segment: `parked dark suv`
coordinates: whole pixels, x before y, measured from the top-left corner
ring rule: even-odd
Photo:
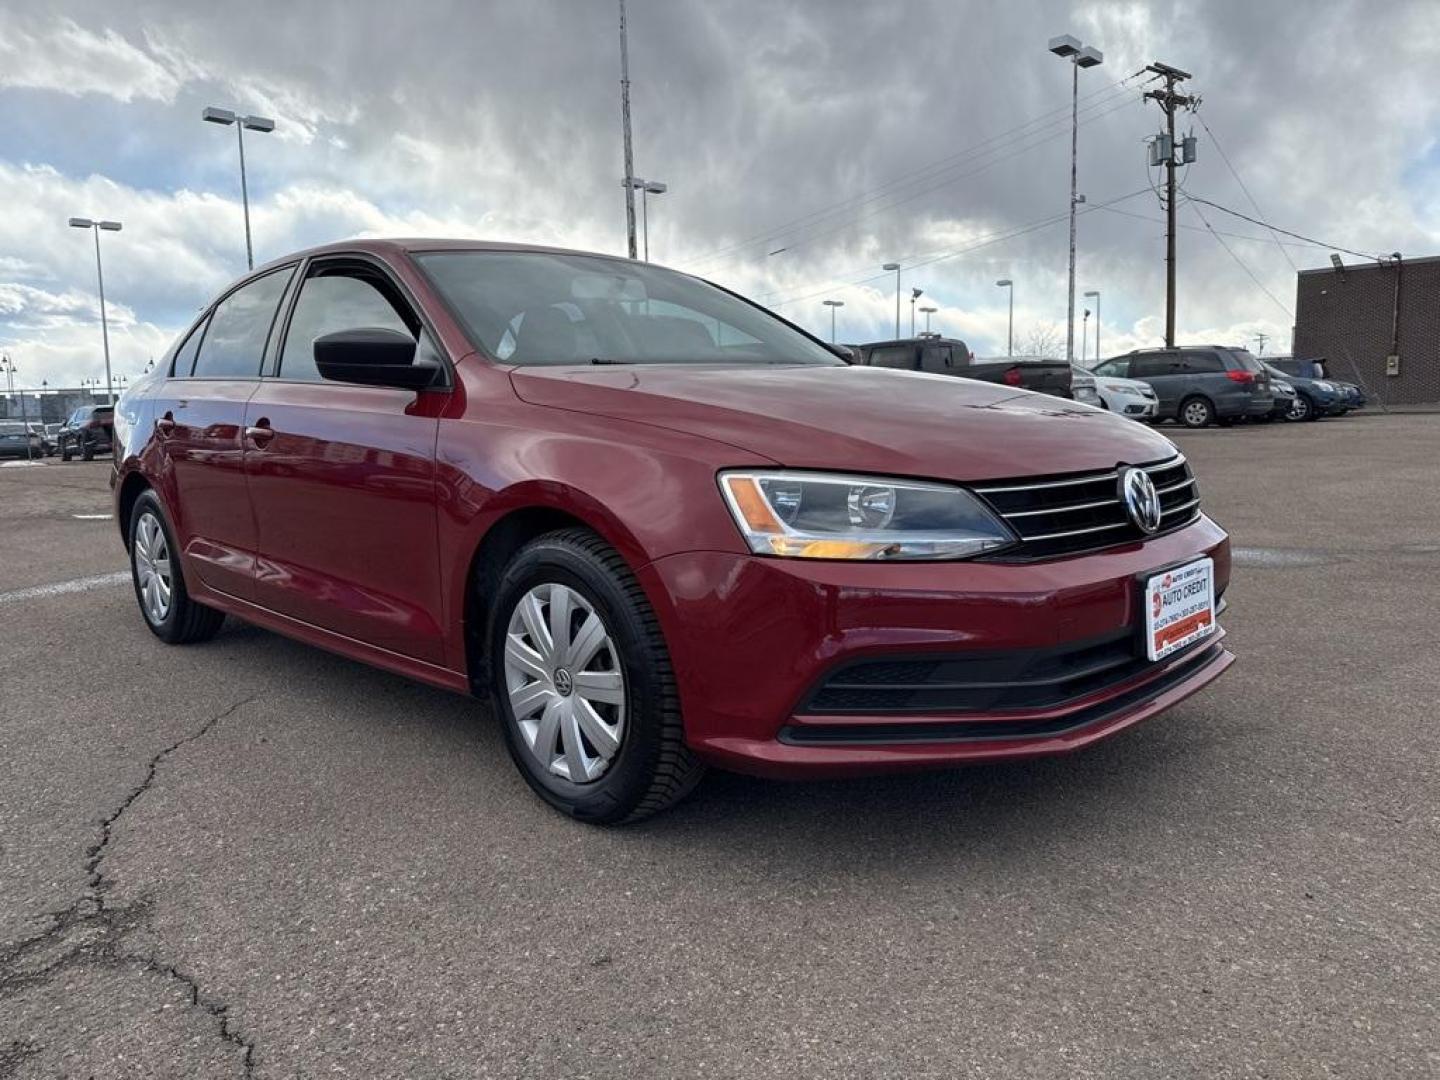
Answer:
[[[59,430],[56,439],[62,460],[68,461],[77,454],[87,461],[92,460],[96,453],[110,453],[112,449],[113,417],[113,407],[109,405],[79,407],[69,416]]]
[[[1097,375],[1144,380],[1153,387],[1159,401],[1157,420],[1174,419],[1188,428],[1201,428],[1213,423],[1226,424],[1242,418],[1263,418],[1270,415],[1274,403],[1268,371],[1246,349],[1207,345],[1172,349],[1138,350],[1103,362],[1094,369]]]

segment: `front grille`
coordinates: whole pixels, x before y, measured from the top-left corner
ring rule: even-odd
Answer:
[[[1131,521],[1119,496],[1119,468],[1108,471],[1072,474],[1048,478],[979,485],[974,489],[1022,540],[1021,544],[989,557],[993,561],[1029,560],[1084,552],[1145,539],[1147,535]],[[1162,512],[1158,535],[1194,521],[1199,515],[1199,487],[1184,457],[1177,455],[1160,462],[1143,465],[1160,495]]]

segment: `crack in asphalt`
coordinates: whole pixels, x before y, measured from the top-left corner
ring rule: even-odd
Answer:
[[[205,737],[218,723],[262,696],[257,693],[234,703],[151,757],[142,780],[100,824],[100,838],[87,849],[85,860],[86,882],[84,894],[64,909],[48,913],[50,926],[0,954],[0,1002],[48,981],[64,969],[86,965],[143,971],[180,983],[188,993],[190,1007],[202,1009],[218,1022],[220,1039],[242,1050],[244,1077],[253,1077],[255,1042],[232,1026],[226,1004],[205,995],[196,979],[173,965],[124,951],[120,946],[128,932],[146,923],[150,904],[145,900],[117,907],[105,901],[109,885],[101,868],[117,822],[152,785],[162,762],[180,749]],[[10,1080],[27,1060],[41,1052],[41,1047],[29,1040],[0,1047],[0,1080]],[[27,967],[27,962],[48,952],[55,953],[37,967]]]

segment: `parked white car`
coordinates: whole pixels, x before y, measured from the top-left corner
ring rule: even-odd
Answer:
[[[1127,417],[1147,422],[1153,422],[1158,412],[1157,395],[1148,383],[1133,379],[1095,375],[1095,384],[1102,406],[1108,410]]]

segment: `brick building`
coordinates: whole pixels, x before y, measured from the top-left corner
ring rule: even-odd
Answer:
[[[1379,263],[1366,263],[1301,271],[1298,276],[1293,352],[1299,358],[1324,358],[1331,376],[1363,385],[1372,398],[1394,405],[1440,403],[1440,256]]]

